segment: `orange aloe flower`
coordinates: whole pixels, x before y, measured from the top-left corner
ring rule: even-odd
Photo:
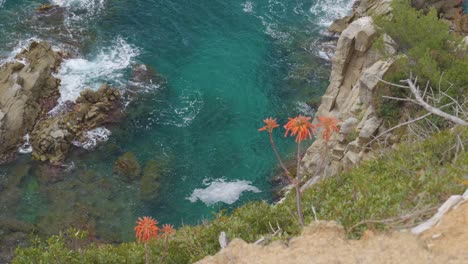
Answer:
[[[157,226],[158,222],[154,219],[150,217],[146,217],[140,218],[138,218],[137,225],[134,229],[139,242],[146,242],[154,238],[157,238],[159,229]]]
[[[285,126],[283,127],[286,129],[285,136],[286,137],[290,131],[290,136],[294,136],[297,134],[296,138],[296,142],[299,142],[305,140],[308,136],[311,140],[312,138],[312,134],[315,134],[315,128],[310,121],[311,118],[300,115],[294,118],[288,118],[289,120]]]
[[[334,117],[330,117],[318,116],[319,124],[318,123],[317,127],[323,127],[322,137],[328,144],[331,134],[334,132],[339,132],[337,125],[340,121],[338,119]]]
[[[168,224],[164,224],[161,229],[162,233],[161,237],[166,238],[170,236],[170,235],[174,233],[174,231],[173,226]]]
[[[267,125],[257,130],[260,131],[269,131],[267,132],[272,133],[273,129],[280,126],[276,123],[277,118],[273,119],[271,117],[263,120],[263,122]]]

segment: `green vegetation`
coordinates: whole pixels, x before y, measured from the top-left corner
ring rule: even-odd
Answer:
[[[450,96],[463,98],[460,95],[467,95],[468,85],[468,55],[467,48],[462,46],[462,38],[450,32],[449,22],[438,18],[436,10],[432,9],[426,14],[411,7],[408,0],[393,0],[392,5],[393,9],[391,18],[384,16],[376,17],[375,21],[382,33],[388,34],[398,45],[398,58],[393,68],[386,77],[387,81],[396,83],[403,79],[407,79],[410,73],[419,78],[419,82],[423,87],[428,81],[436,91],[439,86]],[[397,97],[406,94],[400,89],[381,84],[376,95],[377,107],[381,116],[392,123],[398,122],[401,116],[399,109],[403,106],[404,102],[381,98],[382,95]],[[375,48],[383,49],[383,37],[376,39]],[[443,105],[448,102],[441,100],[435,107]]]
[[[464,188],[462,184],[468,167],[468,154],[455,147],[459,138],[465,146],[468,141],[468,127],[458,128],[440,133],[424,141],[411,144],[401,144],[399,148],[386,153],[379,159],[369,162],[333,178],[326,179],[305,192],[303,196],[305,222],[313,222],[312,204],[316,209],[319,220],[337,220],[347,228],[350,236],[357,237],[367,228],[385,228],[389,226],[380,224],[374,226],[363,224],[351,229],[356,224],[369,219],[377,220],[407,214],[415,209],[421,209],[437,206],[452,194],[461,193]],[[179,228],[171,238],[165,263],[189,263],[200,259],[209,254],[214,254],[219,250],[218,237],[221,231],[225,231],[230,239],[238,237],[251,242],[271,232],[270,224],[275,228],[278,224],[283,231],[280,239],[298,235],[301,229],[297,221],[294,217],[296,209],[294,196],[292,192],[283,204],[271,206],[264,202],[255,202],[247,204],[228,214],[224,212],[218,213],[212,221],[196,226],[186,226]],[[45,241],[34,239],[31,247],[17,249],[16,256],[13,263],[144,263],[144,245],[136,243],[124,243],[119,245],[90,243],[78,233],[74,231],[52,237]],[[163,240],[150,241],[150,253],[152,260],[160,256]]]

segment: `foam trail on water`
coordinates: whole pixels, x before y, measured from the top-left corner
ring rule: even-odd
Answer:
[[[114,85],[123,86],[125,81],[123,79],[125,70],[129,68],[134,62],[134,58],[139,55],[139,50],[135,47],[129,44],[123,38],[117,38],[111,46],[106,48],[101,49],[97,56],[92,59],[77,58],[65,60],[62,64],[56,77],[62,80],[60,88],[61,97],[59,100],[59,104],[69,101],[75,101],[79,96],[80,92],[87,88],[95,90],[99,88],[102,83],[109,81]]]
[[[3,7],[3,6],[6,1],[7,0],[0,0],[0,8]]]
[[[322,26],[327,27],[336,19],[343,17],[347,15],[351,12],[353,4],[354,4],[354,0],[316,0],[316,2],[311,6],[310,11],[314,16],[317,20],[318,25]]]
[[[260,190],[254,186],[252,186],[250,181],[238,180],[227,182],[223,179],[218,179],[210,183],[204,180],[204,185],[208,186],[204,188],[198,188],[193,191],[191,195],[187,199],[193,203],[199,200],[208,205],[212,205],[216,203],[221,202],[228,204],[232,204],[238,200],[242,194],[244,192],[248,191],[256,193],[260,193]]]

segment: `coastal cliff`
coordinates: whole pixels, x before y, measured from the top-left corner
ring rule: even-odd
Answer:
[[[329,157],[324,157],[327,146],[325,140],[318,138],[307,150],[302,160],[302,174],[314,176],[301,188],[306,189],[321,178],[333,175],[362,161],[370,156],[368,144],[374,136],[386,129],[382,119],[376,113],[374,98],[374,94],[377,85],[393,64],[392,56],[396,54],[397,45],[389,36],[385,36],[384,46],[385,56],[382,52],[372,48],[378,33],[370,14],[385,14],[390,12],[389,1],[374,1],[371,5],[365,6],[365,2],[361,2],[355,9],[352,16],[354,20],[344,29],[340,35],[332,62],[332,68],[330,76],[330,82],[315,116],[336,116],[342,123],[339,135],[334,135],[330,140],[328,148]],[[318,123],[316,118],[313,123]]]
[[[327,146],[324,140],[318,139],[308,148],[301,162],[301,172],[310,178],[303,186],[303,191],[320,180],[326,177],[332,176],[363,161],[374,157],[377,149],[393,147],[399,142],[401,135],[387,131],[391,127],[378,113],[379,96],[375,94],[379,84],[392,69],[398,56],[397,52],[400,48],[394,40],[384,32],[378,30],[372,17],[387,15],[391,12],[391,1],[383,0],[356,1],[351,15],[337,20],[330,26],[329,31],[340,34],[332,62],[332,68],[330,76],[330,83],[322,99],[315,116],[334,116],[342,121],[340,132],[332,137]],[[439,16],[449,21],[454,32],[463,36],[468,31],[461,21],[468,18],[467,14],[463,14],[462,1],[418,1],[412,5],[426,12],[430,8],[435,8]],[[376,38],[380,38],[380,44]],[[314,123],[319,122],[315,118]]]

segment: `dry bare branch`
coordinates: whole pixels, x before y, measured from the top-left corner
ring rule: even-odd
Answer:
[[[446,119],[454,123],[459,125],[466,126],[468,125],[468,122],[465,121],[460,118],[457,117],[449,114],[442,111],[438,108],[432,106],[422,99],[419,89],[416,85],[416,80],[414,83],[411,79],[407,79],[406,82],[407,82],[410,89],[415,98],[415,101],[427,111],[433,114],[437,115]]]

